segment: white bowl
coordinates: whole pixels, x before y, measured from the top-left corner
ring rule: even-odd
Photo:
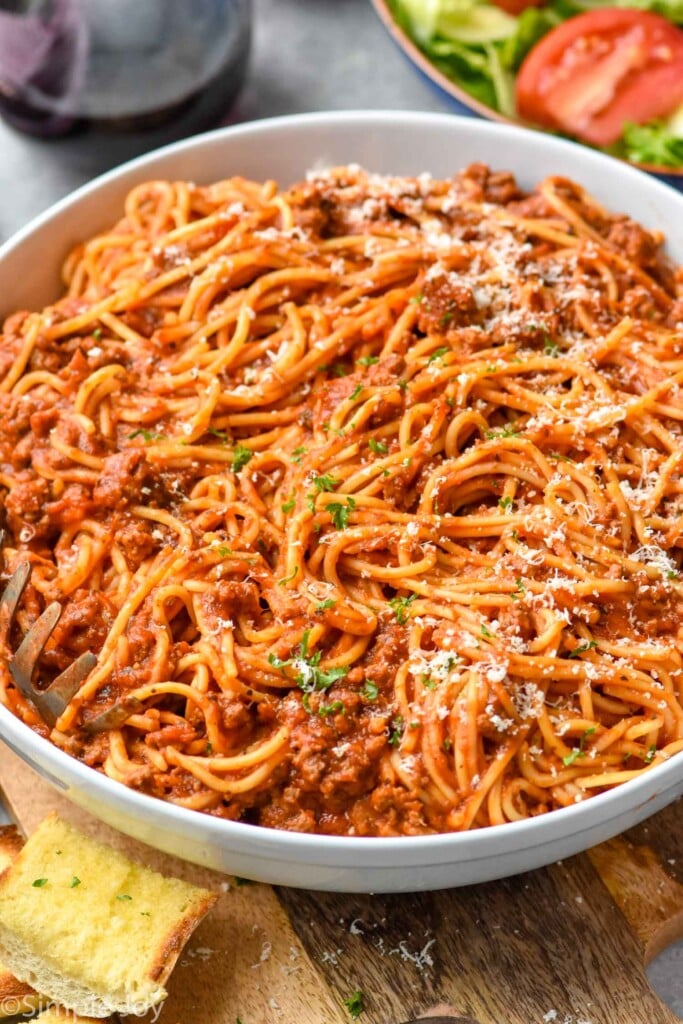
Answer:
[[[578,180],[610,208],[627,212],[648,227],[668,232],[683,221],[683,196],[635,169],[573,143],[517,128],[435,114],[364,112],[285,117],[222,130],[164,148],[97,179],[37,218],[0,250],[0,293],[4,313],[23,308],[37,308],[57,297],[59,264],[69,247],[117,219],[125,195],[134,184],[155,177],[208,182],[235,174],[290,183],[310,168],[355,162],[377,172],[412,175],[425,171],[444,177],[475,160],[514,171],[523,185],[530,186],[546,174],[559,173]],[[676,757],[616,789],[579,804],[532,819],[460,834],[394,838],[341,838],[283,832],[220,820],[154,799],[128,789],[71,758],[41,738],[0,705],[0,735],[15,752],[76,803],[114,827],[164,851],[216,869],[271,883],[335,891],[380,892],[425,890],[481,882],[542,866],[583,850],[631,827],[683,794],[683,756]],[[670,238],[670,253],[683,264],[683,237]]]

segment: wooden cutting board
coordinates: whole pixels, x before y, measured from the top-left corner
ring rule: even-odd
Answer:
[[[28,834],[51,809],[93,835],[162,870],[223,891],[218,905],[191,939],[169,983],[169,997],[158,1016],[159,1024],[347,1024],[352,1019],[342,1002],[357,989],[363,990],[365,1007],[359,1024],[402,1024],[425,1014],[481,1024],[675,1024],[677,1018],[662,1004],[647,982],[644,963],[671,942],[683,937],[683,802],[679,802],[623,837],[551,867],[506,880],[462,889],[404,896],[336,895],[243,884],[164,855],[116,833],[69,803],[5,748],[0,746],[0,781],[19,825]]]

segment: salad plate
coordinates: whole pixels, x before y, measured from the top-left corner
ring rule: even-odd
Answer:
[[[410,61],[458,106],[488,119],[524,125],[573,138],[663,177],[679,187],[683,187],[683,4],[678,0],[622,0],[610,6],[587,0],[403,0],[371,0],[381,20]]]

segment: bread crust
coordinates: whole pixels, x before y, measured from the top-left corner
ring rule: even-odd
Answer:
[[[157,957],[153,963],[149,974],[150,980],[157,981],[163,985],[169,978],[180,954],[192,933],[203,918],[218,900],[217,894],[207,892],[203,898],[195,902],[190,913],[185,916],[172,931],[170,931],[162,942],[157,953]]]
[[[19,854],[24,844],[24,840],[18,830],[14,825],[0,826],[0,866],[6,859],[9,863],[2,866],[2,871],[6,870]]]

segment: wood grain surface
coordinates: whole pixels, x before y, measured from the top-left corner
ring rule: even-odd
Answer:
[[[551,867],[499,882],[435,893],[394,896],[339,895],[244,884],[158,853],[109,829],[55,792],[3,746],[0,750],[0,780],[19,824],[28,833],[51,809],[93,835],[163,871],[204,884],[222,893],[218,905],[191,939],[169,983],[169,997],[157,1018],[160,1024],[341,1024],[352,1020],[343,1002],[357,989],[363,991],[365,1008],[359,1024],[399,1024],[429,1015],[435,1024],[446,1015],[463,1024],[674,1024],[677,1020],[650,988],[645,973],[646,960],[670,942],[683,937],[683,804],[679,802],[623,837]]]

